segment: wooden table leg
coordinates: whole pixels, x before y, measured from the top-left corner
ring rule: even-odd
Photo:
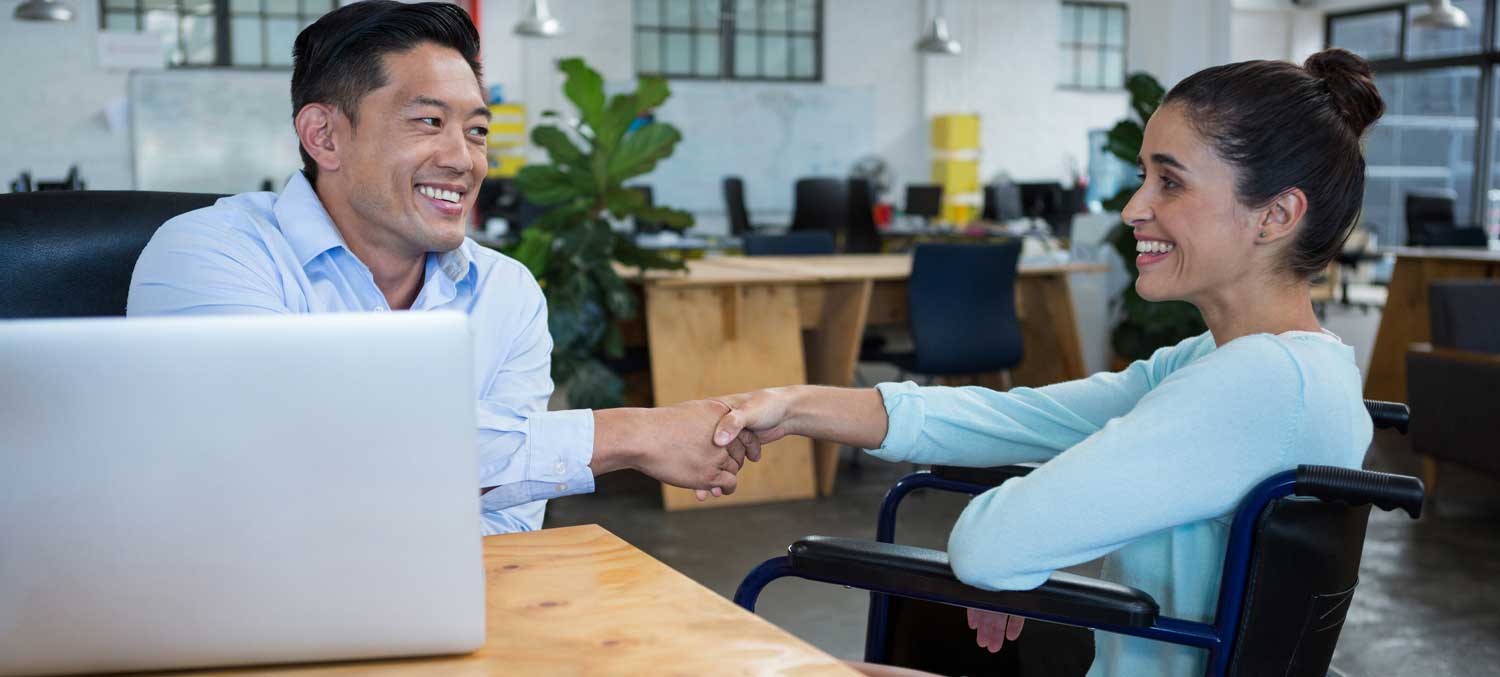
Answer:
[[[791,285],[704,286],[700,287],[647,287],[645,310],[653,386],[657,406],[683,401],[807,381],[795,287]],[[699,503],[688,490],[663,485],[664,503],[667,511],[815,497],[816,491],[810,440],[791,436],[767,447],[762,462],[748,465],[740,474],[740,486],[734,495]]]
[[[1043,275],[1019,276],[1017,280],[1020,306],[1017,311],[1025,318],[1021,323],[1024,357],[1019,365],[1010,371],[1013,385],[1034,387],[1087,377],[1074,308],[1071,299],[1067,273]]]
[[[866,324],[873,284],[870,280],[824,284],[820,318],[816,328],[805,333],[808,383],[838,386],[852,385],[862,337]],[[819,441],[813,445],[819,495],[831,495],[835,482],[838,460],[839,445],[829,442]]]

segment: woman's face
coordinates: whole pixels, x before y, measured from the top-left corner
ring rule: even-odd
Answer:
[[[1218,297],[1251,274],[1255,268],[1256,212],[1242,206],[1235,197],[1235,172],[1232,166],[1215,155],[1208,143],[1191,126],[1181,105],[1169,105],[1158,110],[1147,123],[1139,163],[1144,183],[1121,213],[1125,222],[1133,227],[1137,245],[1137,292],[1148,301],[1185,300],[1199,305]]]

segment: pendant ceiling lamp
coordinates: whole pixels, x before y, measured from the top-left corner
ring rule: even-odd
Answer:
[[[1470,27],[1470,20],[1466,13],[1453,5],[1451,0],[1429,0],[1429,9],[1426,13],[1416,16],[1412,23],[1416,26],[1443,29],[1452,29],[1461,30]]]
[[[950,55],[956,55],[961,54],[962,48],[959,42],[950,36],[946,20],[943,15],[943,2],[939,0],[937,12],[933,15],[928,24],[926,31],[917,45],[918,51],[929,54]]]
[[[75,15],[74,10],[58,0],[26,0],[15,8],[13,18],[19,20],[55,22],[68,22],[73,20]]]
[[[560,35],[563,31],[562,25],[550,12],[548,6],[548,0],[529,0],[528,8],[524,17],[514,26],[514,33],[521,36],[550,38]]]

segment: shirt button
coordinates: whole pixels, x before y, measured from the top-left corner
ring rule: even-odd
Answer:
[[[554,471],[559,474],[566,472],[566,466],[565,462],[557,462],[554,467]]]
[[[558,484],[555,489],[559,492],[563,492],[567,490],[568,486],[567,484]]]

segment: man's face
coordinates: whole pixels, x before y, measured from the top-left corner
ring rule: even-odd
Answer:
[[[462,244],[469,210],[474,206],[480,184],[487,172],[486,146],[489,118],[475,74],[458,51],[425,42],[409,51],[383,57],[388,84],[361,97],[352,138],[345,141],[347,152],[340,154],[341,177],[352,208],[362,221],[364,239],[388,251],[412,255],[453,250]]]

